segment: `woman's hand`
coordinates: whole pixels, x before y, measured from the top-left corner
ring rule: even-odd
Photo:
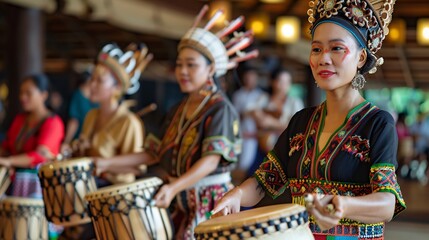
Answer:
[[[310,214],[314,216],[316,222],[322,231],[327,230],[338,225],[340,220],[344,217],[344,201],[342,196],[326,195],[319,199],[316,194],[313,194],[314,201],[312,205],[307,205],[307,209]]]
[[[97,157],[93,157],[92,160],[94,164],[95,168],[95,176],[99,176],[103,173],[107,171],[108,167],[108,164],[107,166],[106,161],[103,161],[103,158]]]
[[[71,145],[68,143],[64,143],[61,145],[60,152],[62,156],[64,160],[65,159],[71,158],[72,154],[73,154],[73,150]]]
[[[230,214],[237,213],[240,211],[240,207],[242,195],[242,191],[239,186],[233,189],[227,193],[222,198],[216,205],[214,209],[211,211],[212,217],[224,216]]]
[[[90,148],[91,146],[91,144],[88,139],[77,139],[79,140],[74,140],[71,145],[72,151],[75,155],[77,154],[80,156],[85,156],[86,150]]]
[[[174,186],[174,183],[170,183],[162,186],[157,193],[154,198],[156,206],[162,208],[168,208],[174,198],[177,193],[177,191],[176,193],[177,187]]]
[[[0,157],[0,166],[4,166],[5,167],[10,168],[11,166],[10,160],[6,159],[8,158]]]

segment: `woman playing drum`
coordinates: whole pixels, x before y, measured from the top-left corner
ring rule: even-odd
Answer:
[[[326,92],[326,101],[318,106],[305,109],[295,114],[286,130],[282,133],[273,150],[269,152],[254,176],[227,194],[212,212],[223,215],[238,212],[241,206],[253,206],[266,194],[275,198],[283,193],[288,186],[292,192],[293,202],[304,205],[304,193],[313,193],[314,203],[307,206],[311,215],[310,228],[317,239],[384,239],[384,224],[406,208],[395,174],[397,139],[393,118],[386,112],[381,110],[363,98],[359,92],[366,81],[361,74],[374,73],[374,68],[382,63],[375,55],[388,31],[387,26],[391,20],[394,1],[348,0],[323,0],[310,3],[309,20],[312,24],[312,44],[309,62],[317,85]]]
[[[49,80],[44,74],[37,74],[26,78],[21,84],[20,89],[20,100],[24,113],[17,115],[8,131],[6,138],[2,144],[0,161],[0,165],[11,167],[16,169],[15,178],[12,187],[11,195],[22,197],[34,197],[41,198],[41,190],[36,167],[40,164],[55,158],[59,151],[61,141],[64,135],[64,125],[60,118],[49,110],[45,104],[48,98]]]
[[[193,229],[199,222],[209,219],[211,211],[215,203],[231,186],[230,169],[237,160],[237,156],[241,150],[241,145],[238,114],[225,96],[219,89],[214,80],[226,73],[227,69],[233,67],[239,62],[255,56],[258,52],[244,53],[240,56],[229,60],[229,55],[233,55],[250,43],[251,37],[249,33],[239,34],[225,46],[220,39],[231,33],[243,23],[241,17],[215,35],[209,31],[221,12],[217,13],[211,21],[203,28],[197,28],[198,21],[208,9],[204,7],[193,28],[184,36],[179,44],[175,72],[181,91],[187,94],[168,118],[164,134],[161,141],[157,141],[153,135],[149,135],[145,145],[150,147],[142,154],[124,158],[130,165],[159,163],[161,167],[167,171],[169,182],[160,189],[154,199],[157,206],[168,207],[176,196],[174,206],[176,211],[173,215],[178,214],[182,216],[180,226],[176,226],[176,239],[193,239]],[[116,167],[115,161],[111,161],[110,169]]]
[[[151,54],[147,55],[148,49],[144,46],[130,45],[128,49],[124,52],[115,44],[106,44],[98,55],[97,63],[90,82],[90,100],[99,104],[99,108],[91,110],[86,116],[79,139],[73,146],[80,156],[97,158],[98,163],[102,161],[106,158],[112,157],[117,155],[141,152],[143,148],[143,126],[140,118],[130,111],[128,102],[121,102],[121,98],[126,94],[133,94],[138,90],[140,73],[152,58]],[[99,186],[106,185],[117,182],[131,182],[135,178],[122,178],[115,174],[115,171],[136,173],[129,169],[116,169],[100,173],[102,178],[98,183]]]
[[[25,78],[20,87],[20,100],[24,113],[17,115],[8,131],[5,139],[0,150],[0,165],[15,169],[15,173],[9,194],[16,197],[31,198],[42,198],[42,190],[37,173],[37,169],[40,164],[54,159],[59,151],[61,142],[64,135],[64,126],[59,116],[50,111],[46,105],[46,102],[48,98],[49,82],[48,78],[43,74],[37,74]],[[55,235],[62,230],[51,225],[51,235]],[[18,229],[17,231],[25,231],[25,229]]]

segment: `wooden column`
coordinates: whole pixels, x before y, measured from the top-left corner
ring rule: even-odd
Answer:
[[[43,71],[43,59],[44,35],[42,18],[42,14],[41,10],[24,8],[8,4],[5,6],[6,12],[6,41],[5,58],[6,82],[9,89],[9,93],[7,101],[7,115],[5,124],[6,128],[10,125],[11,121],[20,110],[19,95],[19,86],[21,81],[27,76],[31,74],[40,73]]]

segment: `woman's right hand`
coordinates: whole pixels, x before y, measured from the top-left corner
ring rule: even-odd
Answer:
[[[233,189],[224,195],[211,212],[213,218],[230,214],[237,213],[240,211],[241,202],[242,194],[242,189],[238,186]]]
[[[89,140],[85,139],[77,139],[79,140],[74,140],[71,145],[72,150],[73,154],[73,155],[84,156],[85,156],[86,150],[90,148],[91,144],[90,144]]]
[[[73,151],[72,146],[68,143],[64,143],[61,146],[61,148],[60,152],[64,159],[70,158],[72,155]]]

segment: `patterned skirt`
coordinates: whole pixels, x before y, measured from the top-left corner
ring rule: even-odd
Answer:
[[[195,186],[179,193],[176,197],[176,201],[173,207],[174,209],[172,213],[173,222],[175,223],[176,237],[175,239],[179,239],[188,240],[193,239],[194,229],[198,224],[211,218],[211,214],[210,213],[216,204],[224,194],[233,188],[233,185],[229,181],[225,183],[213,184],[201,186]],[[174,219],[181,219],[175,222]],[[223,182],[221,179],[219,182]]]
[[[13,182],[12,189],[12,193],[11,195],[16,197],[37,198],[42,198],[42,191],[40,182],[37,173],[37,169],[17,169],[15,173],[15,178]]]

